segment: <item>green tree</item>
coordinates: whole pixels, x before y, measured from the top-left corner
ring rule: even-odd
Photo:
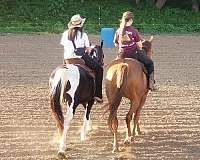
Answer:
[[[151,3],[155,5],[157,8],[162,9],[166,3],[168,1],[166,0],[151,0]],[[199,11],[199,6],[200,0],[192,0],[189,2],[192,2],[192,9],[197,12]],[[141,1],[142,0],[134,0],[134,2],[138,5]],[[180,2],[177,2],[177,5],[180,5]]]

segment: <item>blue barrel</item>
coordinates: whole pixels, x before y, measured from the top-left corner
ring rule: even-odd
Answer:
[[[103,39],[103,47],[106,48],[113,48],[114,44],[113,42],[114,36],[114,29],[112,28],[102,28],[101,31],[101,42]]]

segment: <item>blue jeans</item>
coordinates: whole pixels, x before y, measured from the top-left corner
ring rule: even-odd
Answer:
[[[144,51],[136,49],[136,50],[126,52],[122,53],[121,53],[118,55],[120,59],[121,58],[132,58],[137,60],[143,64],[147,70],[148,74],[148,77],[154,70],[154,65],[153,61],[149,58],[148,58],[144,52]]]

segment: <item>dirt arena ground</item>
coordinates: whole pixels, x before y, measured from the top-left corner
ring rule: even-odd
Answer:
[[[100,160],[129,160],[134,159],[143,160],[158,159],[169,160],[173,159],[180,160],[200,160],[200,35],[170,35],[163,34],[154,36],[154,53],[153,58],[155,62],[156,74],[156,81],[159,86],[159,90],[149,94],[145,105],[141,114],[141,126],[145,134],[137,136],[135,144],[124,148],[123,142],[125,135],[125,115],[129,107],[129,102],[124,98],[118,112],[119,120],[119,142],[121,151],[115,154],[111,153],[113,138],[107,126],[107,119],[99,120],[102,110],[100,105],[94,105],[91,114],[92,123],[93,129],[90,133],[88,140],[84,142],[80,142],[80,129],[82,122],[84,112],[82,106],[78,108],[69,133],[67,143],[68,149],[66,153],[68,159],[77,160],[81,159]],[[56,66],[62,63],[63,49],[59,44],[61,34],[41,35],[17,35],[7,34],[0,36],[0,140],[0,160],[28,160],[32,159],[43,160],[53,160],[57,159],[57,155],[58,145],[55,139],[56,125],[50,115],[49,102],[48,78],[51,72]],[[104,49],[105,57],[105,63],[109,63],[115,56],[116,49]],[[90,39],[96,45],[99,41],[99,37],[90,35]],[[106,101],[105,93],[104,95],[104,101]]]

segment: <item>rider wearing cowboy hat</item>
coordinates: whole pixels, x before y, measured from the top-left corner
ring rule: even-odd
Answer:
[[[95,99],[96,101],[101,103],[103,102],[102,97],[102,88],[103,72],[103,68],[95,61],[89,56],[91,49],[89,41],[88,36],[84,31],[83,33],[83,26],[86,19],[81,17],[78,13],[77,15],[72,16],[70,21],[68,24],[68,29],[63,33],[60,44],[64,46],[64,59],[77,58],[82,58],[87,66],[96,72],[95,81],[96,85],[95,94]],[[79,54],[76,54],[75,52],[76,48],[83,48],[83,53]]]

